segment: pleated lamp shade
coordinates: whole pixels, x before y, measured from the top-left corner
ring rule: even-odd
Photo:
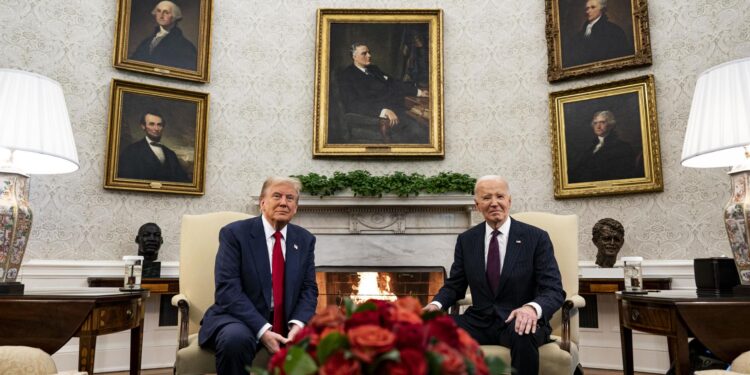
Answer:
[[[62,89],[58,82],[40,75],[23,71],[8,69],[0,69],[0,171],[28,174],[56,174],[73,172],[78,169],[79,164],[73,135]]]
[[[728,62],[714,67],[702,73],[697,81],[691,107],[682,153],[682,165],[687,167],[704,168],[734,166],[746,163],[745,146],[750,145],[750,57]]]

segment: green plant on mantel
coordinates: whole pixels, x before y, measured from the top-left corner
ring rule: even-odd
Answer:
[[[407,174],[400,172],[382,176],[372,176],[368,171],[357,170],[346,173],[335,171],[332,177],[323,176],[316,173],[311,173],[304,175],[292,175],[302,182],[302,192],[318,196],[329,196],[349,188],[357,196],[380,197],[385,194],[397,194],[400,198],[421,193],[440,194],[454,192],[472,194],[476,179],[466,174],[447,172],[442,172],[437,175],[427,177],[417,173]]]

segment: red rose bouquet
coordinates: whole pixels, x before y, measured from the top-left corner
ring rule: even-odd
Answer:
[[[500,359],[486,362],[477,342],[455,324],[452,318],[441,312],[423,313],[419,301],[412,297],[403,297],[394,302],[371,300],[357,306],[347,300],[344,308],[329,306],[321,313],[315,315],[308,324],[287,346],[273,356],[269,362],[268,371],[275,375],[307,375],[311,374],[332,375],[384,374],[399,375],[484,375],[500,373],[503,365]]]

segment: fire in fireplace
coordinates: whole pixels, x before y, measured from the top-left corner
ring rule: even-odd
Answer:
[[[351,298],[354,302],[359,303],[372,299],[394,300],[398,297],[405,296],[411,296],[419,299],[422,304],[428,303],[443,285],[445,278],[445,269],[440,266],[394,266],[390,267],[370,266],[318,266],[316,270],[316,278],[319,290],[318,305],[319,312],[329,305],[342,305],[345,298]]]

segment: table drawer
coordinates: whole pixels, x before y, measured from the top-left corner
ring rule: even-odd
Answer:
[[[626,327],[645,332],[660,334],[667,334],[675,332],[674,314],[667,308],[656,307],[642,304],[625,303],[623,307],[623,316]]]
[[[110,305],[97,307],[94,312],[93,331],[103,334],[120,331],[121,330],[136,327],[142,317],[142,300],[133,300],[131,301],[125,301]]]

